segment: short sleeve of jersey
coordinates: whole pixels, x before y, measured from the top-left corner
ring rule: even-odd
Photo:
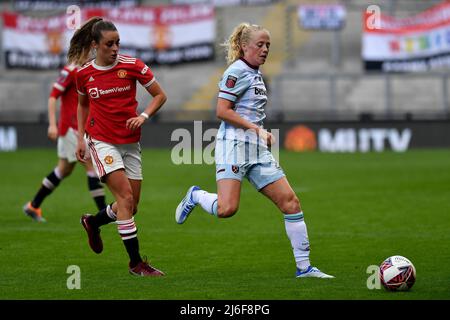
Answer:
[[[224,74],[219,84],[219,93],[218,97],[234,102],[238,99],[239,96],[249,88],[250,84],[245,78],[242,70],[231,68],[233,69],[227,69]]]
[[[60,72],[59,76],[57,80],[53,85],[53,89],[54,88],[61,92],[61,93],[65,91],[67,87],[68,87],[73,83],[74,79],[74,74],[72,71],[65,67]]]
[[[78,94],[82,95],[86,95],[86,91],[85,91],[83,78],[82,74],[78,71],[75,76],[76,80],[76,86]]]
[[[151,70],[144,62],[139,59],[136,59],[135,68],[136,66],[136,77],[140,84],[146,88],[150,86],[156,80]]]

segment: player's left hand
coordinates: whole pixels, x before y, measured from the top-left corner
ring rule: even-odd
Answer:
[[[142,116],[139,116],[135,117],[128,119],[126,123],[126,127],[130,130],[135,130],[142,126],[146,119]]]

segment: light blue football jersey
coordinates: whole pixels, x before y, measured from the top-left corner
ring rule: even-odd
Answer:
[[[241,117],[263,128],[263,121],[266,116],[264,110],[267,100],[267,92],[260,69],[256,69],[249,65],[243,59],[239,59],[230,65],[224,73],[222,78],[219,83],[219,92],[218,97],[234,102],[234,111],[238,113]],[[247,131],[243,129],[237,128],[222,120],[216,139],[236,140],[262,144],[262,139],[258,142],[254,131]]]

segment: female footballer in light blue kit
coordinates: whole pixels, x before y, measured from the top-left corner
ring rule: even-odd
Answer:
[[[237,212],[239,203],[242,177],[246,177],[255,188],[274,202],[284,215],[286,232],[291,243],[296,264],[296,277],[333,278],[310,264],[309,255],[310,251],[307,230],[299,200],[289,184],[283,171],[274,158],[268,147],[275,142],[274,136],[263,128],[263,121],[265,117],[264,108],[267,102],[267,93],[259,66],[265,63],[269,52],[270,42],[269,32],[260,26],[241,23],[234,30],[226,43],[228,67],[220,81],[217,108],[217,117],[222,120],[216,139],[215,157],[218,194],[206,192],[197,186],[190,187],[186,195],[177,207],[175,216],[177,223],[182,224],[198,203],[207,212],[219,218],[231,217]]]

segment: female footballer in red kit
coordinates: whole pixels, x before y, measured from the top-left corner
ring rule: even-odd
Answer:
[[[75,77],[77,70],[77,65],[71,64],[63,67],[57,80],[53,85],[48,101],[48,115],[49,123],[47,136],[50,140],[57,141],[57,146],[58,162],[56,167],[44,178],[40,187],[31,201],[27,202],[23,208],[24,213],[36,221],[41,222],[46,221],[42,214],[41,205],[48,196],[53,193],[64,179],[71,175],[77,162],[76,154],[77,136],[77,107],[78,101]],[[99,210],[106,207],[104,190],[90,162],[86,162],[84,166],[86,171],[89,191]],[[57,123],[56,119],[57,99],[61,99],[59,118]]]
[[[103,243],[100,234],[100,227],[111,222],[115,221],[129,257],[129,273],[138,276],[164,276],[163,272],[151,266],[147,260],[141,258],[134,215],[137,211],[141,191],[142,173],[141,150],[140,146],[141,126],[160,109],[167,99],[164,91],[156,80],[150,68],[139,59],[119,54],[120,39],[119,34],[114,24],[99,17],[94,17],[84,23],[71,39],[68,60],[73,63],[84,60],[94,51],[95,58],[81,67],[77,73],[77,88],[79,96],[78,115],[78,124],[79,136],[77,148],[77,159],[84,163],[89,156],[99,177],[109,188],[115,199],[113,203],[95,215],[83,214],[80,221],[87,233],[91,249],[96,253],[102,253]],[[137,81],[145,88],[152,97],[151,102],[141,114],[137,115],[136,86]],[[85,138],[88,144],[89,152],[86,148]]]

